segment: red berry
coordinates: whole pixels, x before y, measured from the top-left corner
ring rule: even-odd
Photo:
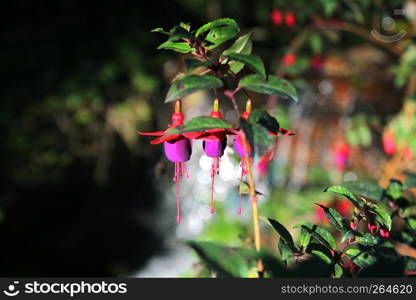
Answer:
[[[386,154],[390,155],[394,154],[395,150],[396,150],[395,137],[393,131],[389,130],[385,132],[383,136],[383,147]]]
[[[280,26],[282,24],[283,18],[282,14],[280,9],[273,9],[271,16],[273,24],[276,26]]]
[[[353,230],[357,230],[357,224],[351,221],[350,224],[350,228]]]
[[[380,228],[380,233],[379,231],[380,236],[384,238],[388,238],[390,234],[388,230],[384,228]]]
[[[295,14],[292,12],[287,12],[285,15],[285,22],[286,26],[290,28],[294,26],[295,26],[296,20]]]
[[[287,66],[293,65],[296,61],[296,55],[291,53],[289,53],[285,55],[282,59],[282,63]]]

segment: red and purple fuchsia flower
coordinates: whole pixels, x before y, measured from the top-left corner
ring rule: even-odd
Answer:
[[[212,158],[211,170],[210,174],[211,178],[211,190],[210,213],[213,214],[214,212],[214,184],[215,176],[219,174],[220,158],[224,155],[224,151],[227,145],[227,135],[235,135],[236,131],[232,129],[217,128],[213,129],[209,129],[202,131],[196,133],[195,139],[203,140],[203,148],[204,152],[207,156]],[[219,110],[219,103],[218,99],[215,99],[213,105],[213,110],[210,114],[210,117],[220,119],[222,119],[222,115]]]
[[[175,109],[172,115],[172,122],[165,131],[151,132],[152,133],[138,132],[142,135],[158,136],[157,138],[151,141],[151,145],[164,144],[164,151],[166,158],[174,163],[174,175],[173,180],[176,184],[177,221],[179,224],[181,220],[180,213],[180,183],[182,177],[189,177],[187,172],[186,163],[190,158],[192,153],[192,140],[202,140],[202,144],[205,155],[212,158],[211,170],[210,174],[211,178],[211,189],[210,212],[214,214],[214,186],[215,176],[219,174],[220,170],[220,162],[227,144],[227,135],[234,135],[233,143],[234,149],[237,155],[241,157],[241,174],[240,181],[247,173],[247,156],[252,166],[253,153],[248,142],[244,142],[244,134],[242,129],[233,129],[230,123],[223,121],[221,112],[219,110],[219,102],[216,98],[213,103],[213,109],[209,117],[200,117],[192,119],[185,125],[184,122],[184,117],[181,111],[181,100],[177,99],[175,105]],[[248,123],[251,111],[251,99],[246,102],[246,109],[241,116],[243,121]],[[198,126],[190,125],[194,119],[207,120],[212,123],[215,120],[216,125]],[[268,131],[270,135],[293,135],[293,133],[277,126],[275,132]],[[263,164],[272,160],[275,155],[269,151],[259,160]],[[238,203],[238,214],[241,214],[241,194],[240,192]]]
[[[178,224],[181,220],[180,215],[180,200],[179,193],[181,177],[189,177],[186,166],[186,162],[190,159],[192,152],[192,143],[191,139],[193,134],[189,133],[177,134],[179,133],[170,133],[171,129],[181,126],[183,126],[184,117],[181,111],[181,101],[178,99],[175,104],[175,110],[172,114],[172,123],[165,131],[151,132],[152,133],[138,132],[142,135],[159,136],[159,137],[151,141],[152,146],[162,143],[164,144],[164,153],[167,158],[174,163],[174,175],[173,180],[176,184],[177,219]]]
[[[233,140],[233,146],[236,154],[241,157],[241,161],[240,165],[241,169],[240,181],[243,181],[244,176],[247,175],[247,164],[250,163],[252,166],[253,156],[253,151],[252,151],[249,143],[244,143],[243,131],[241,130],[236,132],[237,134]],[[272,148],[260,157],[258,167],[264,174],[270,161],[274,160],[276,148]],[[246,108],[241,117],[245,122],[248,122],[252,109],[252,103],[249,98],[246,103]],[[280,134],[290,136],[295,134],[288,130],[279,127],[275,132],[269,130],[269,134],[274,136]],[[241,215],[241,203],[242,195],[243,194],[239,193],[238,206],[238,214]],[[250,162],[247,162],[247,156],[250,161]],[[249,154],[246,156],[246,152]]]

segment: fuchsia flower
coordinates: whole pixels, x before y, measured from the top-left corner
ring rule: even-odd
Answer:
[[[335,146],[333,150],[333,154],[336,166],[340,171],[344,170],[349,158],[351,150],[350,146],[347,143],[341,142]]]
[[[181,177],[190,177],[187,173],[186,164],[185,162],[190,159],[192,152],[192,147],[190,138],[193,138],[193,133],[175,134],[169,134],[169,131],[173,128],[183,125],[184,117],[181,111],[181,105],[180,100],[177,100],[175,104],[175,111],[172,115],[172,123],[165,131],[151,132],[152,133],[138,132],[142,135],[159,136],[159,137],[151,141],[152,145],[163,143],[165,156],[171,161],[174,162],[174,175],[173,180],[176,184],[177,219],[178,224],[181,220],[180,215],[180,201],[179,192]]]
[[[203,149],[206,155],[212,158],[211,173],[211,195],[210,210],[211,214],[214,213],[214,184],[215,176],[219,174],[220,159],[223,155],[227,144],[227,135],[234,135],[236,131],[231,129],[215,128],[193,133],[195,134],[194,138],[197,139],[203,140]],[[222,115],[219,111],[219,103],[218,99],[214,99],[213,110],[210,114],[210,117],[222,119]]]
[[[384,150],[387,155],[393,155],[396,149],[395,138],[393,131],[389,130],[383,134],[383,146]]]
[[[244,176],[248,173],[246,168],[247,164],[245,152],[246,149],[252,166],[253,155],[249,143],[247,143],[247,149],[244,148],[244,142],[242,132],[241,130],[240,133],[234,137],[233,142],[233,146],[236,154],[241,157],[241,173],[240,180],[242,181]],[[274,148],[270,151],[266,152],[260,159],[260,161],[257,167],[262,171],[266,172],[268,163],[274,158],[275,154]],[[250,98],[246,103],[246,109],[242,115],[241,118],[248,122],[251,111],[252,105]],[[269,131],[269,135],[276,135],[279,133],[283,135],[294,135],[294,133],[288,130],[281,128],[279,128],[277,132],[273,132]],[[238,214],[241,215],[241,199],[243,195],[239,194],[238,209]]]

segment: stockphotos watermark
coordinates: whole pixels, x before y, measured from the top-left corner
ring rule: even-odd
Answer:
[[[7,288],[3,290],[4,295],[12,297],[22,294],[55,294],[68,295],[72,297],[79,294],[127,294],[127,283],[108,283],[104,281],[92,283],[83,281],[67,283],[59,282],[41,282],[37,280],[29,281],[19,285],[19,281],[15,281],[7,286]]]
[[[406,31],[402,29],[398,32],[391,35],[387,33],[389,32],[393,32],[396,26],[396,22],[393,18],[389,16],[384,16],[381,22],[381,26],[384,31],[385,34],[379,32],[378,30],[374,29],[371,31],[371,35],[376,39],[382,42],[389,43],[393,43],[397,42],[405,37],[407,33]],[[403,9],[395,9],[394,11],[394,15],[405,15],[406,13],[406,7]]]

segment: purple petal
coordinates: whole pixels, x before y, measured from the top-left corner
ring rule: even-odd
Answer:
[[[180,139],[172,142],[168,141],[164,141],[164,148],[165,154],[168,159],[173,162],[184,162],[189,160],[191,155],[192,151],[191,143],[189,139]]]
[[[203,141],[203,148],[206,155],[213,158],[217,158],[222,157],[224,153],[224,149],[226,148],[226,144],[227,140],[223,139],[224,140],[207,140]]]

